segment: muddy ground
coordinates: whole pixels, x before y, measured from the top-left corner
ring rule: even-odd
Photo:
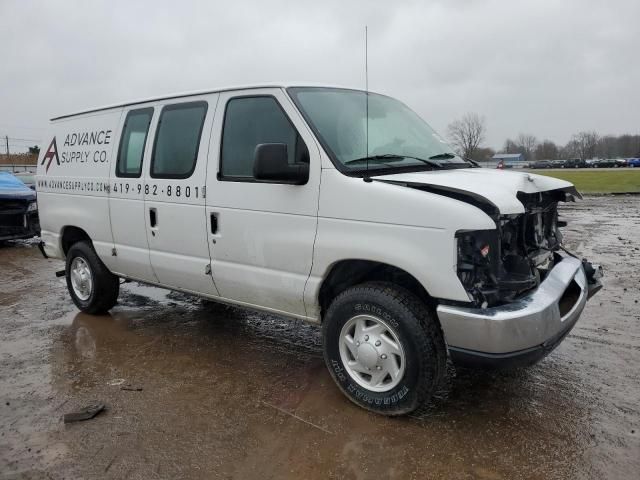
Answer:
[[[475,478],[479,479],[556,478],[640,478],[640,196],[592,197],[565,209],[567,245],[604,265],[607,287],[592,300],[571,335],[543,362],[526,370],[490,373],[450,368],[447,381],[434,403],[415,416],[392,419],[369,413],[351,404],[335,387],[322,362],[320,328],[267,315],[211,304],[177,293],[131,283],[123,286],[119,304],[108,317],[79,314],[69,298],[63,280],[53,276],[63,263],[42,258],[32,243],[18,242],[0,249],[0,478],[131,478],[140,479],[243,478],[254,479],[289,478]],[[109,408],[91,421],[65,425],[61,415],[100,400]],[[127,384],[142,391],[121,390]]]

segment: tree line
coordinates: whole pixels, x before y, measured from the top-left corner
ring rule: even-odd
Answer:
[[[622,158],[640,157],[640,135],[625,134],[621,135],[602,135],[594,131],[582,131],[573,135],[565,145],[559,145],[548,139],[540,140],[534,135],[522,133],[513,139],[508,138],[499,153],[521,153],[526,161],[562,159]],[[454,121],[447,127],[447,135],[459,155],[479,161],[487,161],[497,152],[491,148],[482,146],[486,135],[486,118],[475,113],[469,113]]]

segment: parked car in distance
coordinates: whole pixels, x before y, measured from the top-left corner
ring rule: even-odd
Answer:
[[[573,159],[568,159],[564,161],[563,168],[585,168],[587,167],[587,163],[581,159],[579,158],[575,158]]]
[[[596,168],[616,168],[620,167],[619,163],[614,159],[599,159],[594,162],[593,166]]]
[[[591,158],[593,159],[588,159],[584,160],[586,169],[587,168],[595,168],[598,161],[598,159],[595,159]]]
[[[640,158],[628,158],[627,161],[627,166],[633,168],[639,168],[640,166]]]
[[[617,158],[616,160],[615,158],[616,166],[617,167],[628,167],[628,163],[626,159],[622,158]]]
[[[574,328],[589,298],[601,287],[597,268],[562,249],[558,205],[580,196],[571,182],[531,173],[478,168],[462,159],[414,112],[394,98],[360,90],[326,87],[273,85],[222,89],[143,100],[54,118],[38,161],[37,186],[41,214],[43,254],[66,261],[65,276],[70,297],[79,309],[88,313],[106,312],[117,303],[121,277],[322,325],[324,362],[340,390],[355,404],[375,412],[394,416],[411,412],[430,399],[440,385],[450,357],[457,364],[485,366],[527,366],[546,356]]]
[[[29,238],[39,235],[40,231],[36,193],[25,185],[22,181],[12,174],[8,172],[0,172],[0,241]]]
[[[540,160],[534,162],[530,164],[530,168],[535,169],[545,169],[554,168],[554,167],[553,163],[549,160]]]

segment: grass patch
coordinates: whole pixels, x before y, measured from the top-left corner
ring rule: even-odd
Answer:
[[[537,170],[531,172],[564,180],[573,183],[580,193],[640,193],[640,169],[635,169],[625,168],[614,170],[602,170],[598,169],[574,171],[568,170],[555,170],[551,171]]]

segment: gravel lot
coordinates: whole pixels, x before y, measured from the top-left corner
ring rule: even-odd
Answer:
[[[119,305],[107,316],[97,317],[78,313],[54,272],[62,268],[62,262],[43,259],[33,243],[19,242],[0,247],[0,479],[29,478],[186,478],[356,478],[468,478],[472,479],[563,478],[640,478],[640,196],[591,197],[562,209],[561,215],[570,222],[565,234],[567,246],[605,267],[605,287],[589,304],[582,318],[561,346],[540,364],[525,370],[495,373],[450,368],[447,381],[435,402],[417,415],[392,420],[358,409],[338,392],[323,365],[319,327],[205,302],[181,294],[132,283],[123,286]],[[65,425],[61,415],[96,401],[104,402],[108,409],[90,421]],[[122,390],[125,384],[142,391]]]

